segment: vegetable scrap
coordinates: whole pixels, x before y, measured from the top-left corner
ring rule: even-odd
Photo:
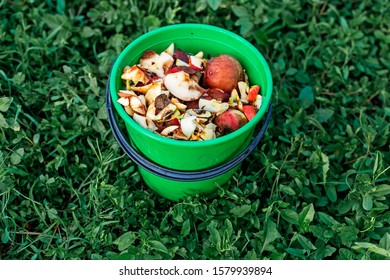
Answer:
[[[168,48],[159,54],[152,50],[145,51],[136,65],[126,66],[123,70],[121,78],[124,82],[124,88],[118,91],[119,98],[117,102],[121,104],[134,121],[143,127],[162,136],[180,140],[200,141],[213,139],[230,133],[239,129],[253,119],[261,106],[262,100],[260,84],[250,86],[247,75],[237,59],[227,54],[222,54],[206,60],[202,51],[192,55],[178,48],[172,43]]]

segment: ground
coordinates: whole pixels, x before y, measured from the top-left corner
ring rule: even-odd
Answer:
[[[0,259],[386,259],[390,258],[389,110],[390,28],[389,1],[248,1],[208,0],[186,1],[171,0],[159,1],[23,1],[0,1]],[[274,85],[272,101],[274,108],[270,125],[262,141],[227,185],[221,187],[213,198],[198,196],[175,202],[160,197],[144,184],[134,163],[123,154],[113,136],[107,120],[105,105],[105,87],[111,66],[125,46],[146,32],[162,26],[185,22],[204,23],[222,27],[244,37],[264,55],[272,71]]]

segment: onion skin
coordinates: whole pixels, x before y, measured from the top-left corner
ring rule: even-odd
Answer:
[[[231,93],[232,89],[237,87],[238,82],[244,80],[244,74],[243,69],[241,65],[238,60],[231,56],[226,54],[223,54],[210,59],[207,64],[204,74],[204,79],[205,85],[211,88],[218,88],[226,92]]]

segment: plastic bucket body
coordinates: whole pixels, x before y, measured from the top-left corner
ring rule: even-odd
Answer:
[[[139,171],[146,184],[153,190],[166,198],[172,200],[177,201],[186,197],[192,196],[196,194],[201,194],[205,195],[213,193],[217,188],[219,186],[221,186],[228,182],[233,175],[237,170],[240,167],[238,166],[226,172],[213,178],[200,181],[189,182],[185,182],[166,179],[159,176],[155,175],[148,171],[142,168],[139,168]]]
[[[116,111],[124,122],[133,148],[137,150],[146,159],[161,167],[179,171],[205,171],[214,168],[234,158],[246,149],[252,138],[255,128],[270,106],[272,90],[272,79],[270,70],[264,58],[254,46],[241,37],[227,30],[205,24],[176,24],[157,29],[143,35],[132,42],[124,49],[117,59],[112,69],[108,85],[107,99],[111,98],[110,103],[114,106]],[[202,50],[207,58],[223,54],[229,54],[238,59],[248,75],[250,85],[261,85],[262,107],[253,119],[237,131],[215,139],[203,141],[184,141],[166,138],[142,128],[127,114],[122,106],[115,101],[119,99],[117,92],[125,86],[120,77],[125,66],[137,64],[144,51],[153,50],[158,53],[166,49],[171,43],[188,53],[197,53]],[[140,167],[140,173],[146,184],[160,194],[170,199],[177,200],[198,193],[209,193],[216,189],[216,185],[222,185],[230,179],[237,167],[237,164],[229,170],[210,178],[193,182],[189,180],[182,181],[154,174],[153,168]]]

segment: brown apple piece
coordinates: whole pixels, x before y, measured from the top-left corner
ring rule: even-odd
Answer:
[[[207,93],[211,98],[219,101],[226,102],[228,101],[230,97],[230,93],[228,93],[222,90],[223,89],[216,88],[212,88],[208,90]]]

